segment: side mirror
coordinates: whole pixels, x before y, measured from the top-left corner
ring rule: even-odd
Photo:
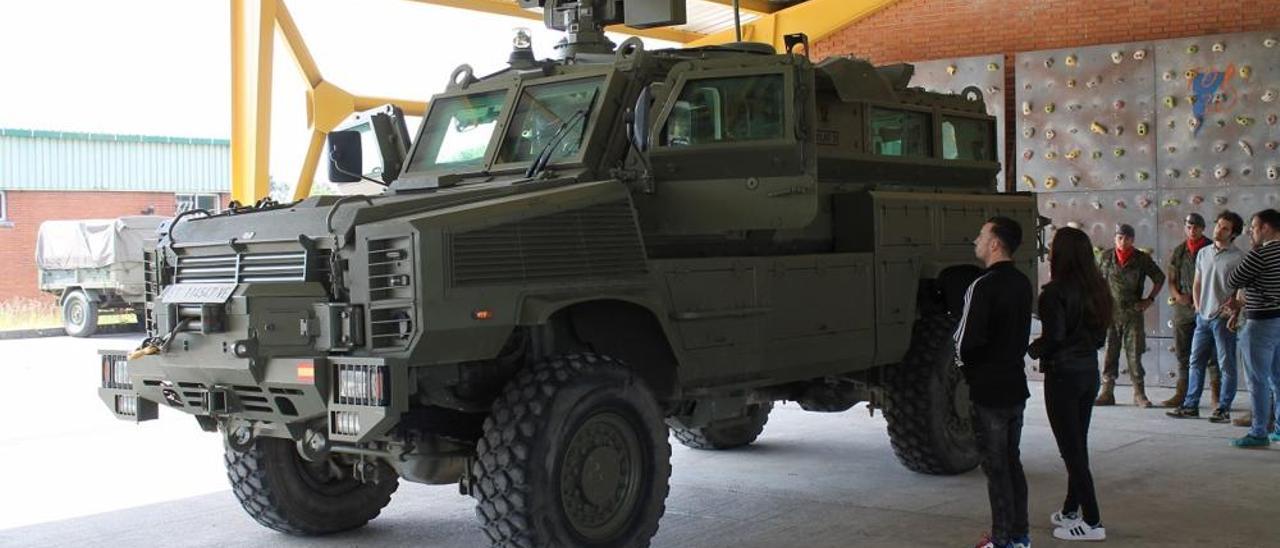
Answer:
[[[328,134],[329,172],[329,180],[335,183],[345,183],[360,182],[362,170],[362,149],[360,132],[352,130],[334,131]]]
[[[631,131],[632,133],[631,137],[637,148],[642,152],[646,152],[649,148],[650,130],[650,113],[653,99],[653,95],[650,87],[646,86],[641,91],[636,101],[633,111],[633,117]]]

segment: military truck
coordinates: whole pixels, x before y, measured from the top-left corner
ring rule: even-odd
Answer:
[[[69,336],[88,337],[97,332],[99,313],[134,313],[140,326],[145,322],[144,290],[147,273],[143,257],[144,241],[154,237],[155,231],[165,218],[161,216],[128,216],[112,219],[58,220],[42,222],[37,233],[36,250],[37,282],[40,290],[57,297],[64,329]]]
[[[102,352],[102,400],[119,418],[138,421],[157,418],[159,406],[193,415],[203,429],[224,435],[229,479],[245,510],[265,527],[302,536],[359,528],[378,515],[401,481],[457,485],[477,501],[477,514],[490,543],[497,546],[648,546],[663,513],[670,472],[669,432],[686,447],[721,451],[750,444],[761,434],[775,401],[792,401],[809,411],[840,412],[862,401],[885,412],[896,457],[912,471],[957,474],[977,466],[966,385],[953,362],[952,332],[964,290],[977,273],[972,240],[989,216],[1012,216],[1031,232],[1037,218],[1032,195],[994,193],[996,128],[978,93],[949,95],[909,88],[910,66],[879,67],[845,56],[812,63],[801,35],[786,53],[758,43],[648,52],[636,38],[615,47],[602,34],[603,25],[627,21],[621,2],[528,2],[544,6],[550,26],[569,29],[557,60],[536,60],[520,36],[507,69],[478,78],[467,65],[455,70],[410,143],[402,142],[392,110],[370,116],[380,156],[389,159],[381,195],[319,196],[288,204],[265,202],[212,215],[184,214],[165,226],[150,257],[159,275],[151,337],[133,353]],[[350,182],[370,174],[358,133],[334,132],[329,145],[331,177]],[[1017,253],[1020,269],[1033,273],[1035,245]]]

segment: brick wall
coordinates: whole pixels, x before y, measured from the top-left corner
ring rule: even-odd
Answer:
[[[1014,89],[1013,70],[1015,56],[1018,52],[1203,35],[1280,29],[1280,0],[1207,0],[1199,2],[1167,0],[1119,0],[1108,2],[1091,0],[903,0],[814,44],[814,59],[847,53],[880,64],[1002,53],[1005,57],[1006,91]],[[1011,122],[1006,125],[1006,157],[1012,158],[1015,139]],[[1013,94],[1008,95],[1006,120],[1013,121]],[[1004,172],[1015,181],[1012,164]]]
[[[36,237],[40,223],[47,220],[106,218],[140,214],[147,208],[154,208],[154,215],[173,215],[175,211],[175,195],[170,193],[118,192],[26,191],[5,191],[7,198],[7,222],[0,226],[0,302],[16,298],[53,299],[37,290],[37,276],[34,258]],[[224,206],[228,197],[223,196]]]

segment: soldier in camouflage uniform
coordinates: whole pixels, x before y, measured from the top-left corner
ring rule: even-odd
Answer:
[[[1192,300],[1192,284],[1195,272],[1196,251],[1211,244],[1211,239],[1204,237],[1205,221],[1200,214],[1192,212],[1186,217],[1184,225],[1185,242],[1175,247],[1171,254],[1167,267],[1171,306],[1173,314],[1174,347],[1178,362],[1178,375],[1175,395],[1160,404],[1164,407],[1180,407],[1186,395],[1192,337],[1195,327],[1195,312]],[[1211,359],[1207,368],[1210,381],[1213,408],[1217,410],[1221,381],[1221,373],[1217,366],[1216,357]]]
[[[1115,305],[1115,314],[1112,327],[1108,331],[1103,369],[1103,387],[1094,405],[1114,405],[1114,384],[1118,375],[1120,350],[1124,347],[1134,392],[1134,404],[1146,408],[1153,406],[1145,393],[1145,371],[1141,363],[1141,355],[1146,351],[1144,313],[1153,303],[1163,286],[1166,277],[1150,255],[1134,247],[1135,230],[1131,225],[1121,224],[1117,226],[1115,238],[1116,247],[1105,250],[1099,260],[1100,270],[1108,282]],[[1142,297],[1146,278],[1152,279],[1153,289],[1148,296]]]

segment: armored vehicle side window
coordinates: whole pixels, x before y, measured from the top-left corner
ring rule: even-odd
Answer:
[[[532,86],[525,89],[520,98],[502,144],[497,163],[529,162],[537,158],[545,147],[552,144],[551,160],[573,157],[578,154],[598,94],[603,82],[602,77]]]
[[[944,116],[941,125],[942,149],[944,159],[955,160],[988,161],[994,160],[993,149],[991,142],[990,124],[982,120]]]
[[[928,113],[871,107],[871,128],[872,152],[877,155],[904,157],[930,157],[930,117]]]
[[[483,163],[485,154],[503,108],[507,92],[503,90],[466,96],[451,97],[437,100],[430,111],[408,171],[425,171],[440,168],[454,169],[479,166]]]
[[[664,146],[692,146],[713,143],[784,139],[785,88],[783,74],[769,74],[756,76],[692,80],[686,84],[672,110],[662,135]]]

